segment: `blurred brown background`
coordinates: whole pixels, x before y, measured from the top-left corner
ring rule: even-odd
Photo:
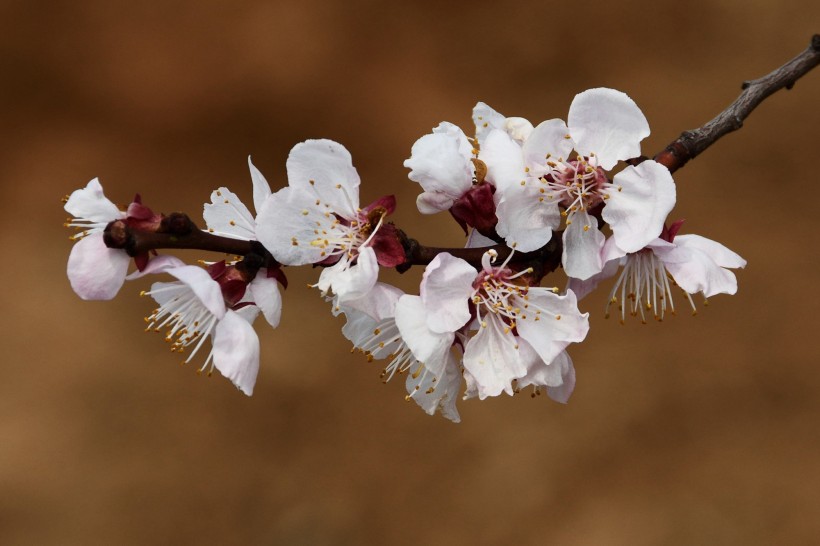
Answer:
[[[274,332],[258,320],[264,361],[254,397],[247,399],[220,376],[205,380],[171,354],[159,337],[141,333],[152,304],[136,295],[149,282],[128,284],[113,303],[85,303],[72,294],[63,271],[70,248],[59,198],[99,175],[110,198],[123,204],[138,190],[155,210],[199,213],[211,190],[225,184],[250,201],[248,153],[276,188],[286,183],[284,164],[290,146],[309,137],[331,137],[348,147],[363,180],[363,202],[391,192],[399,196],[396,222],[428,244],[460,244],[460,229],[445,216],[421,219],[402,163],[415,140],[443,119],[470,128],[470,110],[477,100],[535,121],[564,116],[575,93],[594,86],[612,86],[633,96],[654,129],[643,150],[654,154],[682,130],[701,125],[736,97],[741,81],[762,75],[803,50],[820,26],[820,6],[813,0],[782,2],[727,0],[663,3],[636,0],[619,3],[496,2],[254,1],[79,2],[26,0],[0,2],[0,180],[3,188],[1,241],[6,255],[0,395],[0,544],[782,544],[815,543],[820,535],[820,397],[817,230],[820,70],[766,101],[746,123],[676,175],[680,196],[674,216],[688,219],[684,230],[719,240],[748,259],[737,297],[718,296],[694,318],[684,312],[660,325],[620,324],[602,318],[603,294],[584,301],[594,326],[586,343],[572,348],[579,384],[568,407],[527,396],[461,403],[462,425],[427,416],[404,398],[402,383],[380,384],[378,366],[352,354],[321,297],[303,287],[318,274],[308,269],[291,270],[282,326]],[[383,275],[410,288],[420,273]]]

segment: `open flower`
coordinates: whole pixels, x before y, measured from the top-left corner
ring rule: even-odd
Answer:
[[[636,252],[660,234],[665,219],[675,203],[675,185],[667,168],[651,159],[622,170],[610,182],[606,173],[619,162],[640,155],[640,141],[649,135],[649,126],[637,105],[623,92],[598,87],[576,95],[570,107],[567,124],[558,119],[543,122],[534,129],[527,140],[518,168],[505,171],[502,195],[498,204],[498,231],[510,245],[521,251],[529,251],[544,246],[560,223],[559,208],[567,223],[563,236],[563,266],[568,276],[585,280],[602,270],[600,255],[605,239],[598,229],[598,221],[591,212],[603,207],[601,215],[610,226],[619,247],[629,252]]]
[[[619,266],[623,268],[610,292],[606,310],[608,318],[611,305],[617,305],[622,324],[627,314],[638,317],[645,323],[648,314],[660,322],[667,312],[675,313],[672,289],[675,285],[681,288],[694,314],[696,310],[692,295],[700,293],[706,298],[722,293],[735,294],[737,290],[737,278],[729,269],[745,267],[747,261],[721,244],[698,235],[676,235],[682,221],[663,229],[662,235],[637,252],[627,253],[618,247],[614,238],[608,239],[601,254],[605,265],[603,271],[585,281],[571,280],[570,286],[584,295],[592,290],[603,280],[616,274]]]
[[[384,218],[395,209],[395,199],[391,196],[382,198],[363,209],[359,208],[359,178],[348,151],[338,143],[328,140],[309,140],[294,147],[288,157],[287,166],[289,185],[267,198],[257,218],[256,231],[259,240],[278,261],[286,265],[320,264],[328,266],[322,273],[317,285],[323,292],[332,291],[340,301],[362,297],[375,285],[378,274],[378,266],[393,267],[404,262],[405,255],[394,226],[384,222]]]
[[[74,217],[68,220],[65,225],[80,230],[70,238],[77,241],[73,247],[68,260],[67,273],[72,289],[84,300],[109,300],[115,297],[124,283],[131,258],[125,250],[108,248],[104,241],[104,231],[108,224],[117,220],[122,220],[129,226],[144,229],[158,229],[161,218],[142,204],[138,194],[125,212],[121,211],[115,204],[105,197],[102,187],[98,179],[94,177],[85,188],[76,190],[67,198],[64,209]],[[138,268],[144,268],[149,258],[147,253],[135,258]]]
[[[207,231],[214,234],[248,241],[256,240],[256,219],[245,204],[241,201],[237,195],[225,187],[221,187],[211,193],[211,202],[204,205],[203,216],[207,225]],[[287,279],[279,266],[260,269],[250,286],[254,293],[254,301],[266,302],[260,306],[266,319],[272,327],[277,328],[281,317],[282,301],[279,286],[287,287]],[[259,213],[266,199],[271,195],[270,187],[264,176],[253,164],[249,155],[248,164],[252,180],[254,209]]]
[[[444,253],[437,256],[429,265],[422,283],[421,296],[401,296],[396,308],[396,322],[403,339],[416,357],[438,378],[446,368],[449,349],[457,340],[464,347],[463,363],[465,376],[468,380],[468,393],[474,391],[481,399],[505,392],[512,395],[515,389],[513,381],[530,376],[534,378],[529,384],[537,384],[538,365],[549,367],[571,342],[581,342],[588,332],[588,315],[578,312],[574,293],[558,295],[554,289],[527,286],[518,280],[530,270],[515,273],[505,263],[497,267],[493,266],[497,252],[490,250],[484,254],[481,271],[477,274],[467,262]],[[560,373],[549,376],[560,378],[567,374]]]
[[[280,306],[275,298],[270,298],[272,280],[260,275],[250,282],[243,279],[241,272],[234,266],[226,266],[224,262],[215,263],[207,269],[186,265],[176,258],[168,256],[154,259],[145,270],[133,276],[136,277],[151,273],[168,273],[178,280],[173,282],[156,282],[143,295],[150,295],[160,306],[145,320],[148,324],[146,331],[165,331],[165,340],[170,343],[172,352],[183,353],[190,348],[190,354],[184,362],[190,362],[208,338],[212,338],[212,348],[199,371],[206,371],[210,375],[214,367],[247,396],[252,395],[259,368],[259,340],[251,324],[260,311],[271,321],[271,317],[278,316]]]

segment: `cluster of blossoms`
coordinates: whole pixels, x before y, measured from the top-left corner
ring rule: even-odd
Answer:
[[[575,369],[566,348],[586,339],[589,315],[578,310],[578,300],[615,275],[606,312],[614,305],[622,322],[629,316],[660,319],[674,311],[673,292],[679,289],[694,311],[693,295],[735,294],[737,283],[731,269],[745,266],[745,260],[718,243],[696,235],[678,235],[682,222],[666,223],[677,195],[669,169],[652,160],[640,160],[640,142],[650,133],[647,121],[632,99],[618,91],[602,88],[585,91],[573,99],[566,122],[557,118],[534,125],[522,118],[507,118],[481,102],[473,110],[475,130],[472,135],[445,121],[415,143],[405,165],[412,181],[422,185],[416,204],[423,215],[449,211],[468,236],[464,249],[450,249],[419,259],[417,244],[387,220],[397,203],[390,195],[362,207],[359,200],[359,176],[345,147],[329,140],[311,140],[295,145],[287,160],[288,185],[274,192],[249,159],[256,216],[226,187],[214,191],[204,209],[205,230],[189,234],[190,220],[154,214],[137,196],[124,212],[107,200],[97,179],[68,197],[64,208],[74,217],[66,224],[81,229],[67,265],[72,288],[84,299],[112,299],[126,280],[162,272],[177,280],[154,283],[147,292],[159,306],[146,320],[149,330],[164,331],[173,352],[189,351],[188,362],[210,337],[212,348],[200,370],[216,369],[250,396],[259,370],[259,342],[251,324],[260,312],[272,327],[278,326],[282,308],[280,288],[288,285],[282,267],[313,264],[323,267],[315,286],[346,321],[342,333],[370,360],[385,360],[383,381],[405,374],[407,397],[428,413],[459,421],[456,399],[514,394],[527,387],[564,404],[575,387]],[[190,242],[188,248],[244,248],[233,260],[194,266],[154,250],[179,246],[157,242],[165,233]],[[427,264],[416,296],[379,281],[379,268],[405,268]],[[567,277],[562,288],[541,286],[544,276],[560,265]],[[142,244],[136,238],[154,237],[154,244]],[[137,271],[126,275],[132,257]]]

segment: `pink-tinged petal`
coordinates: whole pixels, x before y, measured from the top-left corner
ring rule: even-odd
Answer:
[[[600,272],[603,266],[601,251],[605,243],[605,237],[598,229],[598,223],[596,218],[590,215],[585,211],[579,211],[574,214],[570,223],[564,232],[562,261],[565,272],[567,276],[584,280]]]
[[[717,242],[701,236],[693,234],[678,235],[674,240],[675,245],[689,248],[698,249],[707,255],[718,265],[725,268],[745,268],[747,261],[723,245]]]
[[[259,360],[260,350],[258,337],[251,325],[235,312],[229,310],[216,326],[213,342],[213,358],[214,366],[240,390],[248,396],[252,395],[259,369]]]
[[[452,353],[448,352],[443,374],[438,378],[428,371],[417,374],[409,373],[406,382],[406,388],[409,396],[429,415],[434,415],[437,410],[443,417],[455,423],[460,423],[460,417],[456,407],[456,402],[462,379],[456,359]]]
[[[602,261],[604,265],[602,271],[584,280],[571,277],[568,280],[567,289],[573,291],[579,301],[585,297],[595,289],[601,281],[608,279],[616,274],[626,253],[617,247],[613,237],[607,239],[601,252]]]
[[[517,319],[516,325],[519,336],[528,342],[544,362],[550,362],[571,343],[583,341],[589,331],[588,313],[582,313],[578,310],[576,295],[570,290],[564,295],[558,295],[546,290],[530,290],[528,294],[527,307]]]
[[[248,157],[248,164],[252,180],[253,192],[253,199],[255,211],[258,214],[268,196],[270,196],[272,192],[269,184],[263,175],[253,164],[250,155]]]
[[[503,115],[499,113],[485,103],[479,101],[473,109],[472,116],[476,131],[476,138],[482,146],[484,141],[489,133],[494,129],[499,129],[504,130],[504,126],[506,119]]]
[[[559,403],[566,404],[574,391],[576,380],[575,370],[571,359],[565,350],[551,364],[551,366],[560,366],[562,378],[562,385],[547,388],[547,393],[550,398]]]
[[[360,251],[355,265],[350,265],[346,258],[342,258],[337,264],[324,270],[320,276],[318,287],[324,292],[330,289],[336,297],[336,302],[342,302],[363,297],[373,288],[376,283],[378,275],[378,264],[373,248],[363,247]]]
[[[417,360],[425,365],[428,371],[436,376],[440,376],[446,363],[446,354],[449,352],[456,335],[452,332],[437,333],[429,329],[427,322],[429,313],[418,296],[404,295],[397,302],[395,310],[395,321],[402,338]]]
[[[414,143],[411,150],[411,157],[404,162],[404,166],[412,171],[407,175],[411,180],[420,184],[425,192],[444,194],[453,199],[457,198],[471,187],[475,170],[469,151],[465,154],[462,140],[466,142],[466,138],[458,129],[459,133],[447,132],[436,132],[423,136]]]
[[[527,368],[521,360],[515,337],[510,331],[505,333],[504,326],[499,318],[494,315],[488,315],[483,317],[481,325],[476,335],[467,342],[463,360],[464,367],[472,375],[479,398],[483,399],[489,396],[496,396],[503,392],[513,395],[511,380],[526,376]]]
[[[560,225],[561,219],[559,207],[555,200],[539,192],[537,188],[531,185],[509,187],[499,202],[496,211],[498,222],[496,229],[499,235],[504,238],[508,246],[512,247],[521,252],[528,252],[542,247],[551,239],[553,231]]]
[[[119,210],[116,205],[106,198],[98,178],[94,178],[89,182],[85,188],[76,190],[71,194],[64,207],[67,212],[76,218],[86,219],[95,222],[108,222],[125,217],[125,213]]]
[[[492,130],[487,136],[481,148],[479,157],[487,166],[486,180],[494,184],[498,192],[503,192],[512,185],[519,185],[526,177],[524,161],[521,146],[517,143],[505,132],[501,130]]]
[[[136,270],[125,278],[128,280],[134,280],[150,274],[159,274],[167,272],[168,269],[181,267],[186,265],[185,262],[174,256],[168,255],[162,255],[151,259],[142,271]]]
[[[521,389],[531,386],[542,387],[552,387],[561,385],[562,381],[561,369],[560,362],[557,366],[553,364],[560,356],[553,360],[553,362],[547,363],[543,360],[527,341],[519,337],[518,339],[520,355],[527,368],[527,373],[524,377],[517,379],[517,386]]]
[[[626,252],[636,252],[660,235],[663,229],[665,220],[676,203],[676,187],[671,175],[666,167],[652,160],[648,160],[636,166],[629,166],[614,177],[613,183],[608,190],[609,197],[603,210],[602,217],[611,227],[618,246]]]
[[[428,313],[427,318],[428,327],[434,332],[440,333],[453,332],[462,327],[470,319],[470,312],[468,303],[473,291],[473,283],[477,275],[476,270],[468,263],[447,253],[439,253],[426,267],[420,287],[420,297]]]
[[[675,238],[676,247],[669,250],[655,251],[677,284],[686,292],[692,294],[702,292],[706,298],[720,293],[735,294],[737,290],[737,281],[735,276],[730,270],[721,267],[713,258],[710,252],[714,252],[723,259],[733,259],[725,253],[733,253],[718,243],[711,241],[709,245],[697,240],[693,245],[691,235],[681,235]],[[734,263],[743,259],[738,256]]]
[[[321,229],[328,231],[330,240],[336,236],[331,227],[333,218],[325,217],[325,210],[315,205],[316,198],[309,192],[290,187],[286,187],[271,195],[266,201],[256,219],[256,237],[279,262],[286,265],[304,265],[319,262],[326,258],[324,249],[310,243],[316,239],[317,222],[323,223]]]
[[[187,265],[182,267],[167,269],[166,272],[179,280],[189,287],[206,308],[214,315],[221,320],[225,316],[226,308],[221,289],[218,283],[212,279],[207,271],[197,266]]]
[[[425,192],[420,194],[417,198],[416,202],[419,212],[423,214],[433,214],[450,209],[453,205],[454,197],[446,193],[435,191],[437,192]]]
[[[103,240],[103,235],[100,231],[84,237],[73,246],[68,260],[67,273],[72,288],[79,297],[85,300],[110,300],[114,298],[124,283],[131,258],[123,250],[107,248]]]
[[[307,192],[316,191],[323,203],[329,204],[332,211],[337,212],[347,218],[354,218],[359,204],[359,192],[360,178],[352,163],[351,155],[342,145],[331,140],[321,139],[319,140],[308,140],[295,146],[290,152],[286,164],[289,186]]]
[[[210,195],[211,203],[204,204],[203,215],[209,232],[219,235],[244,240],[255,240],[255,221],[252,214],[236,194],[224,187],[220,187]]]
[[[645,117],[634,101],[623,92],[605,88],[589,89],[575,96],[570,108],[567,121],[569,132],[576,144],[575,150],[582,155],[589,156],[592,152],[597,156],[600,166],[607,170],[612,169],[618,161],[640,156],[640,142],[650,134],[649,126]]]
[[[528,166],[537,165],[545,165],[548,157],[557,160],[567,160],[573,148],[573,141],[567,137],[569,133],[567,126],[562,119],[552,119],[539,124],[524,143],[523,150],[525,161]]]
[[[248,286],[251,298],[255,304],[262,312],[271,327],[275,328],[279,325],[282,309],[282,300],[278,282],[273,278],[265,276],[261,269],[254,279]]]

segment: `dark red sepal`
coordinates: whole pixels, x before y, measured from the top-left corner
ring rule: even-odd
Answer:
[[[491,184],[483,183],[474,186],[463,195],[456,200],[450,209],[450,213],[463,229],[466,235],[468,233],[467,226],[473,227],[483,234],[494,232],[497,221],[493,196],[495,189]]]
[[[376,255],[377,261],[380,266],[390,268],[398,266],[406,262],[406,255],[405,250],[401,243],[398,231],[392,223],[388,223],[382,225],[378,231],[371,240],[370,245],[373,249]]]

